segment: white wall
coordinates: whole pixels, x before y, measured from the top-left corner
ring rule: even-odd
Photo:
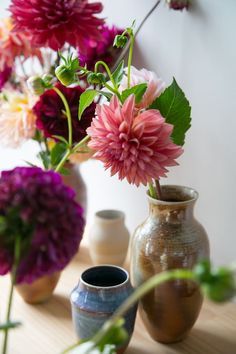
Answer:
[[[236,177],[235,154],[236,106],[236,49],[235,45],[236,27],[235,21],[236,1],[230,0],[226,2],[219,0],[191,0],[195,4],[189,12],[182,12],[169,11],[167,7],[162,4],[151,17],[138,37],[135,55],[135,64],[140,67],[144,66],[158,73],[168,83],[175,77],[186,93],[192,104],[192,129],[188,134],[183,157],[179,160],[180,166],[172,169],[168,178],[162,182],[187,185],[196,188],[200,194],[196,209],[196,215],[203,224],[208,232],[211,243],[212,257],[216,263],[225,263],[236,259],[236,244],[235,221],[236,215],[234,202],[236,197],[235,186]],[[89,194],[89,223],[96,210],[106,208],[118,208],[124,210],[127,216],[127,223],[131,231],[147,216],[147,205],[144,188],[136,188],[114,178],[110,178],[108,173],[104,173],[103,168],[99,162],[90,161],[82,166],[82,173],[87,182]],[[135,17],[138,23],[155,1],[153,0],[104,0],[105,10],[105,15],[109,17],[109,21],[121,26],[129,25]],[[29,160],[35,155],[35,147],[29,142],[20,151],[0,150],[0,169],[8,168],[21,163],[21,159]],[[1,1],[0,10],[4,8],[8,1]]]

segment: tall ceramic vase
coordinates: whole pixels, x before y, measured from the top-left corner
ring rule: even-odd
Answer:
[[[70,173],[68,175],[64,175],[62,176],[64,183],[74,189],[74,190],[76,194],[76,201],[83,207],[84,211],[84,215],[86,218],[87,206],[87,190],[86,185],[84,181],[80,172],[80,165],[78,164],[67,163],[65,167],[68,169]]]
[[[191,188],[178,186],[169,186],[167,185],[162,187],[162,197],[163,201],[156,200],[148,196],[150,212],[148,218],[137,229],[133,237],[131,245],[131,272],[133,284],[136,287],[155,274],[169,269],[182,268],[193,268],[196,263],[200,260],[209,258],[209,245],[207,235],[204,229],[201,225],[195,218],[193,213],[194,205],[198,197],[198,193]],[[154,340],[165,343],[172,343],[184,339],[194,324],[199,314],[202,304],[203,298],[198,287],[194,282],[180,280],[168,282],[162,285],[149,293],[140,303],[140,313],[144,323],[149,333]]]

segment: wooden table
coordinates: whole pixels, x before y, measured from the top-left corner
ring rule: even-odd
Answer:
[[[70,292],[77,283],[82,271],[91,265],[86,247],[81,247],[79,255],[63,273],[55,293],[49,302],[36,306],[26,305],[16,293],[14,297],[13,320],[22,320],[23,326],[18,329],[14,330],[10,333],[10,339],[9,354],[58,354],[69,345],[74,343],[76,339],[72,327],[69,297]],[[164,345],[154,342],[146,332],[139,318],[137,320],[134,334],[126,354],[133,354],[236,354],[236,304],[230,303],[221,306],[205,302],[200,316],[194,328],[188,338],[181,343],[170,345]],[[5,307],[9,284],[9,277],[0,277],[0,309],[1,319],[3,319],[3,311]]]

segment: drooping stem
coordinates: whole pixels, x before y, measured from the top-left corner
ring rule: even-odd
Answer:
[[[12,305],[13,298],[14,286],[16,282],[17,269],[19,264],[20,256],[20,236],[17,236],[15,241],[14,256],[14,261],[12,270],[11,283],[10,291],[8,301],[7,311],[6,320],[5,322],[8,323],[10,322]],[[6,328],[4,332],[4,339],[3,343],[2,354],[6,354],[7,352],[8,336],[9,332],[9,328]]]
[[[152,277],[135,290],[131,296],[125,301],[123,303],[117,310],[110,319],[104,325],[98,333],[93,337],[92,341],[97,345],[103,338],[116,322],[120,318],[122,318],[129,309],[136,304],[138,300],[142,298],[143,296],[156,287],[167,281],[179,279],[188,280],[194,280],[194,273],[190,270],[182,269],[184,270],[173,270],[160,273]]]
[[[158,0],[155,4],[148,12],[144,18],[141,22],[136,31],[134,35],[136,37],[150,16],[158,6],[160,4],[161,0]],[[130,40],[129,41],[125,47],[122,51],[120,55],[116,61],[112,68],[112,72],[115,69],[120,62],[126,55],[129,49],[130,43],[131,45]]]
[[[72,132],[73,134],[72,127],[72,119],[71,112],[69,106],[69,105],[66,98],[62,92],[56,87],[53,87],[53,90],[58,94],[61,99],[63,103],[65,108],[66,116],[68,124],[68,141],[70,148],[72,145]]]
[[[97,61],[99,62],[96,62],[95,67],[95,73],[97,73],[99,65],[102,65],[105,69],[108,75],[108,76],[112,83],[114,88],[117,92],[117,89],[118,91],[117,86],[114,79],[113,78],[112,74],[108,66],[105,62],[101,61]]]
[[[176,279],[185,280],[195,280],[194,273],[190,270],[184,269],[176,270],[172,270],[157,274],[152,277],[136,289],[122,304],[112,316],[102,327],[95,335],[91,340],[94,344],[93,348],[90,347],[88,350],[88,353],[100,343],[104,338],[110,330],[116,323],[119,319],[123,317],[128,310],[136,304],[138,300],[139,300],[150,291],[156,287],[167,281],[176,280]],[[72,350],[76,348],[79,344],[79,343],[73,345],[64,351],[63,354],[69,353]]]

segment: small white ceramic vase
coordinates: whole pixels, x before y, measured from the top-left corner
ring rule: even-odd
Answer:
[[[129,238],[130,236],[128,230],[125,225],[125,215],[123,212],[116,210],[104,210],[96,212],[94,223],[91,228],[89,234],[89,246],[90,254],[92,261],[95,265],[100,264],[111,264],[115,265],[122,266],[124,262],[126,257],[129,244]]]

